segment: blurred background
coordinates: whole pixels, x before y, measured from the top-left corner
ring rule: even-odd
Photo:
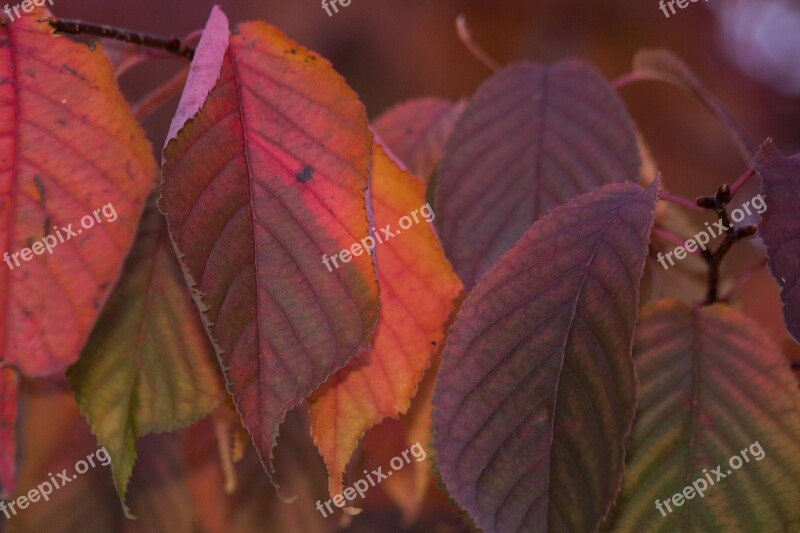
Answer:
[[[636,49],[662,46],[679,54],[757,143],[770,136],[786,154],[800,153],[800,1],[784,0],[713,0],[695,2],[666,19],[655,0],[356,0],[329,18],[317,0],[227,0],[218,2],[233,23],[256,19],[266,20],[303,45],[327,57],[361,97],[372,119],[402,100],[429,95],[452,99],[467,98],[491,74],[459,42],[453,21],[463,12],[476,40],[500,65],[520,61],[553,62],[565,57],[579,57],[595,65],[610,81],[629,71]],[[66,487],[48,504],[36,504],[10,525],[0,520],[11,531],[171,531],[198,531],[196,516],[183,508],[187,501],[214,503],[216,496],[207,484],[223,478],[219,465],[205,462],[205,486],[170,459],[169,450],[177,446],[191,446],[202,464],[201,446],[213,447],[213,429],[206,423],[186,444],[187,435],[144,438],[142,457],[133,479],[134,512],[144,517],[138,523],[122,520],[107,468],[89,472],[81,485]],[[722,182],[732,182],[747,168],[724,131],[700,105],[671,86],[647,82],[624,87],[620,93],[650,147],[669,191],[689,197],[713,193]],[[291,506],[280,505],[256,461],[246,459],[238,468],[248,490],[240,488],[235,498],[248,498],[250,507],[236,503],[203,521],[223,531],[320,531],[336,528],[336,519],[320,520],[312,503],[324,494],[324,468],[300,438],[287,444],[304,483],[295,493],[309,495]],[[97,448],[71,400],[57,383],[27,384],[20,488],[30,488]],[[56,0],[52,10],[56,16],[112,25],[167,36],[183,36],[202,27],[214,2],[210,0]],[[352,521],[347,531],[465,531],[459,512],[436,492],[434,480],[418,522],[404,530],[400,510],[378,489],[368,493],[369,510]],[[788,355],[800,360],[799,346],[784,333],[776,286],[763,268],[745,287],[734,303],[765,326]],[[165,58],[135,67],[120,79],[124,93],[134,102],[183,66],[182,62]],[[161,147],[177,102],[175,98],[143,123],[155,147]],[[730,256],[725,265],[731,277],[755,262],[759,244],[754,241]],[[751,180],[741,199],[757,194],[757,180]],[[289,470],[287,478],[298,478],[298,471]],[[686,300],[698,300],[704,295],[687,295]]]

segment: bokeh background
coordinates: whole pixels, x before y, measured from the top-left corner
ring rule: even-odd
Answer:
[[[568,56],[591,61],[609,80],[628,72],[634,52],[641,47],[665,47],[679,54],[757,142],[771,136],[786,153],[800,153],[800,2],[787,0],[700,0],[666,19],[655,0],[357,0],[330,18],[317,0],[228,0],[218,2],[233,23],[256,19],[266,20],[300,43],[328,58],[359,94],[372,118],[402,100],[430,94],[454,100],[468,97],[491,73],[470,55],[456,35],[454,20],[463,12],[477,42],[501,64],[522,61],[553,62]],[[650,147],[670,191],[690,197],[713,193],[719,184],[735,180],[746,167],[724,131],[700,105],[671,86],[643,82],[623,89],[620,93]],[[144,517],[137,523],[121,521],[107,469],[92,470],[80,484],[63,488],[50,503],[34,505],[11,524],[0,521],[0,529],[15,531],[73,531],[185,531],[184,505],[189,489],[169,481],[187,475],[167,462],[174,439],[146,438],[143,447],[151,451],[134,474],[134,490],[142,494],[134,511]],[[27,383],[19,487],[34,488],[56,462],[66,467],[97,447],[59,379],[44,383]],[[278,503],[256,461],[248,460],[239,466],[251,506],[232,504],[218,518],[218,530],[267,531],[315,531],[336,528],[336,520],[318,521],[311,494],[324,495],[324,472],[321,461],[299,440],[287,443],[296,455],[284,474],[289,480],[302,476],[309,496],[288,507]],[[202,27],[214,2],[210,0],[56,0],[51,10],[61,18],[75,18],[169,36],[183,36]],[[369,510],[352,521],[347,531],[464,531],[460,513],[432,488],[426,506],[417,523],[403,530],[400,512],[379,490],[373,489],[367,496]],[[799,346],[784,333],[776,287],[763,268],[746,286],[734,302],[768,329],[790,358],[800,359]],[[178,61],[164,58],[136,67],[121,78],[122,89],[132,102],[163,81],[183,65]],[[155,147],[162,147],[177,97],[143,123]],[[725,263],[731,277],[757,261],[758,242],[742,246]],[[199,497],[213,506],[217,495],[212,489]],[[758,189],[754,179],[741,198],[750,198]],[[253,502],[265,502],[261,511],[252,510]],[[211,445],[198,436],[195,445]],[[703,294],[689,295],[685,299],[700,299]]]

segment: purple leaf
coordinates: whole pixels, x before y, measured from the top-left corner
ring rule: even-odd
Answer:
[[[574,197],[608,183],[638,180],[640,162],[637,142],[631,121],[617,95],[593,68],[575,60],[549,66],[518,64],[501,70],[478,89],[458,122],[448,142],[440,165],[436,193],[436,210],[440,220],[440,233],[447,253],[468,291],[476,283],[480,275],[514,244],[530,224],[555,207]]]
[[[620,486],[623,472],[623,441],[632,424],[635,400],[635,380],[631,352],[641,279],[659,186],[655,183],[645,190],[635,184],[612,184],[567,202],[531,226],[517,244],[485,274],[467,299],[450,333],[436,387],[434,402],[434,444],[442,476],[450,493],[484,531],[594,531],[609,509]]]
[[[800,158],[788,158],[781,153],[772,141],[768,139],[759,149],[754,159],[754,167],[762,179],[761,192],[768,207],[762,216],[760,234],[767,248],[770,270],[781,289],[781,296],[784,306],[784,318],[788,330],[795,339],[800,341],[800,251]]]

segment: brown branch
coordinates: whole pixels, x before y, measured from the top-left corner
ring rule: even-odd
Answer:
[[[193,47],[184,46],[179,38],[175,37],[168,38],[104,25],[98,25],[77,20],[51,18],[48,22],[56,32],[75,35],[89,35],[121,41],[141,46],[163,50],[192,61],[195,51]]]
[[[721,262],[735,243],[750,237],[756,233],[758,227],[750,225],[736,228],[730,220],[726,208],[732,197],[731,188],[726,184],[722,184],[714,196],[699,196],[696,201],[698,206],[715,212],[726,229],[725,239],[715,251],[703,250],[702,256],[708,266],[708,287],[705,305],[710,305],[719,301],[718,290]]]

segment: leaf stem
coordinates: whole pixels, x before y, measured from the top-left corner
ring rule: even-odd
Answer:
[[[611,83],[612,87],[617,90],[634,82],[647,81],[655,81],[664,82],[675,85],[696,97],[699,101],[718,121],[726,130],[743,160],[746,164],[750,164],[751,160],[756,148],[755,143],[716,97],[699,85],[691,85],[678,82],[670,78],[648,70],[635,70],[619,77]]]
[[[195,51],[193,47],[184,46],[177,37],[167,38],[110,26],[93,24],[73,19],[63,19],[51,18],[48,22],[53,29],[60,33],[78,35],[90,35],[117,40],[141,46],[163,50],[191,61]]]
[[[610,83],[613,89],[618,90],[628,85],[639,81],[643,81],[647,79],[639,75],[636,71],[632,71],[622,75]]]
[[[755,175],[755,170],[751,167],[737,179],[731,187],[731,196],[735,195],[738,190],[753,176]]]
[[[456,26],[458,37],[465,46],[475,58],[492,71],[498,70],[500,66],[491,56],[476,43],[472,37],[470,30],[467,24],[465,15],[462,13],[457,16],[456,21]]]
[[[148,93],[132,106],[132,111],[136,119],[141,122],[183,88],[188,77],[189,67],[185,66],[163,84]]]
[[[657,236],[666,241],[670,242],[679,246],[683,246],[686,244],[686,240],[667,230],[663,228],[657,227],[653,227],[652,231],[653,235]],[[694,252],[689,252],[691,253],[700,254],[699,250],[695,250]]]
[[[676,204],[693,210],[700,211],[704,211],[704,209],[698,206],[696,202],[682,196],[663,191],[660,196],[660,199],[671,202]]]
[[[768,262],[766,257],[749,268],[737,278],[729,289],[720,299],[722,301],[729,302],[737,291],[752,278],[757,273],[762,269],[767,266]]]

